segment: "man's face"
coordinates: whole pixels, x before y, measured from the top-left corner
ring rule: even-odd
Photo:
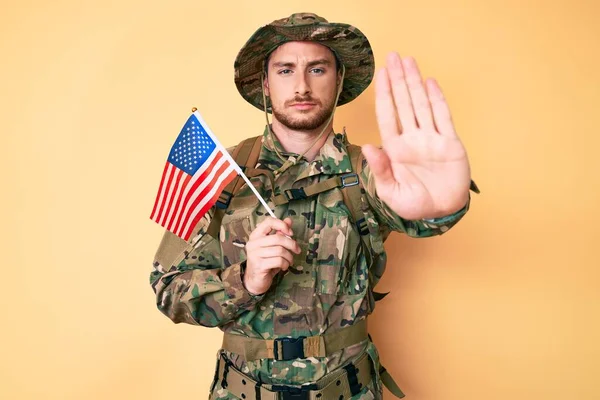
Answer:
[[[339,76],[336,70],[335,58],[331,50],[324,46],[313,42],[288,42],[278,47],[271,55],[268,62],[268,76],[265,80],[265,93],[270,96],[274,117],[286,127],[296,130],[314,130],[326,123],[334,109],[337,92],[337,83]]]

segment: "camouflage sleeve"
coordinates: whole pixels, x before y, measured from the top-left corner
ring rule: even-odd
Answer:
[[[364,165],[361,173],[361,177],[366,194],[367,200],[374,211],[379,223],[387,230],[391,230],[405,233],[409,236],[417,238],[428,237],[442,234],[451,228],[465,215],[469,208],[470,202],[470,195],[466,205],[463,208],[452,214],[441,218],[416,220],[407,220],[402,218],[389,208],[384,202],[380,200],[376,194],[375,183],[375,179],[368,165]]]
[[[241,263],[235,264],[225,267],[222,261],[220,242],[205,233],[210,221],[212,210],[204,218],[198,235],[192,241],[194,245],[190,245],[181,254],[165,256],[170,246],[168,241],[182,240],[166,231],[154,261],[154,270],[150,276],[150,282],[156,295],[157,308],[175,323],[186,323],[214,327],[228,323],[244,312],[252,309],[263,296],[253,296],[244,288],[241,277]],[[164,265],[170,265],[167,269]]]

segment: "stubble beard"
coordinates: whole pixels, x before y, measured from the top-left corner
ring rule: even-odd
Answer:
[[[298,130],[308,130],[306,131],[314,130],[322,126],[330,117],[334,109],[333,99],[330,103],[320,108],[314,116],[310,118],[298,118],[293,115],[291,111],[286,113],[285,106],[281,109],[277,106],[273,105],[272,109],[274,117],[283,125],[289,129]],[[295,99],[296,102],[307,101],[312,101],[309,99]],[[309,113],[301,113],[305,115]]]

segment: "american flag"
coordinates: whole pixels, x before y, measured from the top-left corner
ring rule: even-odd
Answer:
[[[190,237],[194,228],[207,211],[215,204],[219,196],[227,184],[232,181],[241,170],[226,150],[218,141],[196,110],[189,118],[182,129],[172,148],[165,166],[152,213],[150,218],[176,235],[187,241]]]

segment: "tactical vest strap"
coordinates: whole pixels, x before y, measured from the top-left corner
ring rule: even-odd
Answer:
[[[392,377],[383,366],[380,365],[380,369],[379,371],[381,380],[384,385],[392,394],[398,398],[402,398],[406,396],[405,395],[396,383]]]
[[[248,177],[255,176],[248,173],[250,169],[254,170],[259,156],[262,145],[261,135],[256,137],[250,138],[243,141],[239,153],[235,155],[235,149],[233,156],[234,160],[238,163],[244,172]],[[246,182],[239,176],[237,176],[231,192],[233,196],[244,184]]]
[[[300,358],[315,357],[325,357],[354,344],[360,343],[368,338],[366,320],[361,320],[356,324],[331,333],[316,336],[293,338],[281,338],[273,340],[267,340],[247,337],[235,334],[225,333],[223,339],[222,348],[243,357],[247,361],[262,359],[289,360]]]
[[[355,173],[346,173],[348,174],[339,175],[306,187],[294,189],[288,189],[283,192],[285,193],[273,197],[273,201],[276,206],[288,203],[289,201],[307,198],[326,191],[339,187],[343,188],[358,185],[359,181],[358,175]]]
[[[245,171],[244,172],[246,176],[250,178],[255,177],[261,175],[267,176],[267,177],[271,183],[271,187],[274,187],[274,175],[272,171],[265,169],[259,169],[247,167]]]
[[[362,162],[363,158],[360,146],[349,145],[347,147],[353,168],[353,172],[348,174],[338,175],[329,179],[303,188],[294,188],[286,190],[282,194],[273,197],[273,201],[276,206],[288,203],[289,201],[307,198],[334,188],[342,188],[342,192],[345,204],[349,209],[352,215],[352,220],[356,224],[359,234],[363,236],[369,233],[368,226],[361,208],[361,188],[359,176],[362,171]],[[364,241],[366,245],[370,248],[368,241]]]
[[[362,198],[361,189],[362,185],[354,185],[345,187],[342,191],[344,202],[349,209],[353,217],[353,221],[356,225],[361,237],[369,233],[368,226],[364,217],[364,214],[361,208]],[[363,157],[361,149],[359,146],[352,145],[348,145],[348,151],[355,174],[356,173],[358,177],[362,171],[362,163]],[[363,243],[370,249],[370,240],[363,240]]]
[[[371,240],[367,235],[369,232],[368,225],[361,207],[362,203],[362,185],[346,187],[342,191],[344,198],[344,202],[349,208],[356,226],[360,235],[363,246],[365,256],[369,265],[373,268],[371,249]],[[363,161],[363,155],[360,146],[350,145],[348,147],[348,152],[354,169],[358,176],[362,173]],[[376,292],[371,288],[369,294],[373,301],[381,301],[388,293],[382,293]],[[384,272],[380,271],[380,277]]]
[[[258,157],[262,143],[259,137],[253,137],[244,140],[239,145],[235,147],[232,153],[232,157],[238,164],[245,173],[248,161],[259,158]],[[217,207],[219,208],[226,209],[232,196],[243,184],[244,180],[238,175],[234,180],[227,185],[224,192],[228,198],[225,204],[217,202]]]
[[[471,180],[470,185],[470,190],[478,194],[480,193],[480,190],[477,185],[473,180]]]

